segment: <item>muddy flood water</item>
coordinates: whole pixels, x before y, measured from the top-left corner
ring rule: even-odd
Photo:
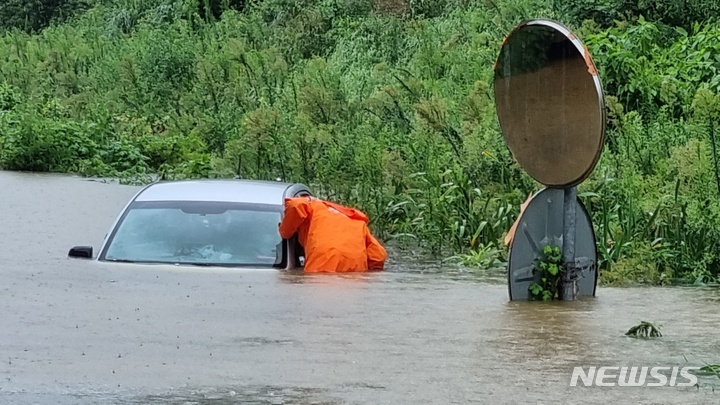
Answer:
[[[459,270],[445,272],[393,255],[386,273],[353,276],[286,274],[275,271],[188,269],[101,263],[66,258],[69,247],[89,243],[97,249],[114,218],[139,188],[72,177],[0,172],[0,403],[77,404],[491,404],[720,403],[720,379],[701,375],[697,386],[627,387],[569,386],[574,366],[700,366],[720,363],[720,340],[718,336],[720,292],[715,289],[679,288],[598,288],[598,297],[577,302],[551,303],[510,302],[503,273],[486,276]],[[662,325],[663,338],[646,340],[624,337],[625,330],[644,319]]]

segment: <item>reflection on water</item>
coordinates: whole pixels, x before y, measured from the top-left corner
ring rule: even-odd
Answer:
[[[0,331],[0,403],[64,403],[335,404],[416,403],[422,404],[551,402],[556,403],[718,403],[713,387],[718,378],[701,377],[699,388],[568,387],[573,366],[664,366],[720,363],[720,344],[715,333],[720,316],[715,309],[720,296],[717,289],[663,288],[599,289],[597,298],[575,302],[537,303],[509,302],[503,274],[478,275],[463,268],[429,268],[394,255],[386,273],[329,275],[165,266],[105,264],[65,258],[70,246],[87,243],[97,247],[117,214],[139,188],[93,182],[65,176],[32,175],[0,172],[0,278],[0,312],[3,322]],[[641,319],[661,323],[664,337],[654,340],[631,339],[622,334]]]

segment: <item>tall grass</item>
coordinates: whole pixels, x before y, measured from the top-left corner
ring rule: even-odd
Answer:
[[[492,93],[492,68],[503,37],[517,22],[533,17],[563,18],[548,1],[446,1],[438,3],[419,1],[267,1],[249,4],[241,11],[229,9],[216,18],[201,14],[193,2],[117,0],[98,4],[71,23],[52,26],[35,35],[10,30],[0,37],[0,169],[72,172],[93,176],[117,176],[129,181],[148,182],[152,173],[169,179],[236,176],[306,182],[322,196],[360,207],[371,215],[373,228],[387,241],[419,243],[439,255],[485,251],[507,253],[501,241],[528,193],[540,188],[513,162],[497,126]],[[710,282],[719,272],[720,225],[714,124],[718,116],[717,78],[712,63],[720,50],[711,39],[720,35],[720,25],[705,24],[688,33],[680,30],[668,41],[652,23],[640,20],[609,28],[569,22],[590,46],[608,90],[609,133],[605,153],[595,173],[579,188],[595,222],[605,283],[617,283],[630,279],[658,283],[680,279],[693,282]]]

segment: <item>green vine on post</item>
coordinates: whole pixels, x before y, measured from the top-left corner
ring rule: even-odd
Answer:
[[[531,299],[536,300],[549,301],[559,298],[559,289],[560,279],[563,272],[562,257],[562,251],[558,246],[550,245],[546,245],[543,249],[542,255],[536,268],[534,269],[533,274],[540,272],[541,278],[540,283],[534,283],[529,286],[529,290]]]

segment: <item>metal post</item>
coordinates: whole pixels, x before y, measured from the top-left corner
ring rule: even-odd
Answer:
[[[563,231],[563,261],[565,269],[564,277],[561,280],[560,299],[572,301],[576,299],[578,291],[575,263],[576,216],[577,198],[577,187],[564,188],[564,208]]]

